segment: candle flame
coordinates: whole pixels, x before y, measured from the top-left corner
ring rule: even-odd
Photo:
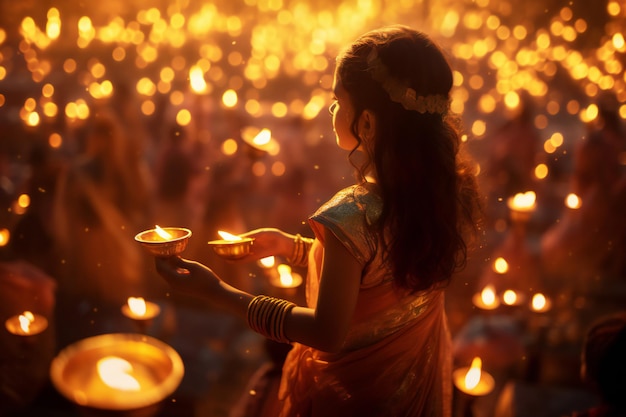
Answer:
[[[517,193],[510,201],[510,208],[520,210],[529,210],[534,208],[536,199],[536,193],[533,191],[528,191],[524,193]]]
[[[207,84],[204,78],[204,73],[201,67],[197,66],[192,66],[189,72],[190,85],[194,92],[199,93],[204,93],[207,89]]]
[[[268,128],[264,128],[253,138],[252,143],[255,145],[260,146],[267,145],[271,140],[271,132]]]
[[[481,373],[482,361],[479,357],[475,357],[472,361],[471,367],[466,374],[465,379],[465,387],[470,390],[475,388],[479,384],[481,377]]]
[[[568,194],[565,200],[565,203],[568,208],[573,209],[577,209],[581,207],[582,203],[582,201],[579,196],[573,193],[569,193],[571,194]]]
[[[268,256],[270,257],[266,257],[259,260],[259,262],[263,267],[268,268],[274,266],[275,262],[275,257],[273,256]]]
[[[517,297],[518,299],[517,293],[513,290],[506,290],[503,295],[503,300],[505,304],[510,305],[514,305],[517,301]]]
[[[140,390],[140,385],[137,379],[132,376],[133,368],[131,363],[124,359],[114,356],[108,356],[101,359],[97,362],[97,372],[102,381],[109,387],[125,391],[136,391]]]
[[[167,240],[171,239],[173,237],[170,233],[166,231],[158,225],[155,225],[155,231],[162,239]]]
[[[537,311],[541,311],[545,308],[547,303],[546,299],[544,295],[540,293],[538,293],[533,296],[532,301],[532,306],[533,310]]]
[[[283,286],[289,286],[293,285],[293,281],[294,281],[293,277],[291,274],[291,269],[288,265],[282,264],[277,267],[277,269],[279,273],[280,284]]]
[[[488,285],[482,290],[481,294],[481,298],[484,304],[488,306],[489,306],[494,304],[496,300],[494,287],[492,285]]]
[[[509,268],[508,262],[503,258],[501,257],[497,257],[494,262],[493,267],[496,272],[500,274],[503,274],[507,272]]]
[[[26,333],[30,333],[30,326],[34,321],[34,317],[33,313],[29,311],[25,311],[23,314],[19,315],[18,319],[20,324],[21,329]]]
[[[146,313],[147,309],[145,300],[141,297],[129,297],[127,301],[130,311],[134,314],[138,316],[144,316]]]
[[[222,239],[230,241],[236,241],[241,240],[243,239],[239,236],[223,231],[218,231],[218,233],[222,238]]]

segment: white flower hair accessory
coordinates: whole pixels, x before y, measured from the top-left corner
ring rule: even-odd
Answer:
[[[367,61],[372,78],[380,83],[389,96],[391,100],[400,104],[407,110],[414,111],[423,114],[427,113],[445,115],[449,108],[449,101],[446,96],[437,94],[435,95],[418,96],[415,90],[404,83],[390,76],[387,68],[382,62],[378,56],[377,52],[374,48],[368,56]]]

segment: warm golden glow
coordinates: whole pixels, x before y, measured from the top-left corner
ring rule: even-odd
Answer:
[[[479,384],[481,377],[481,373],[482,361],[479,357],[475,357],[472,361],[471,366],[465,376],[465,387],[470,390],[475,388]]]
[[[221,230],[217,232],[221,237],[223,240],[232,241],[238,241],[243,239],[239,236],[223,231],[222,232]]]
[[[139,391],[141,388],[139,381],[133,376],[133,367],[131,363],[124,359],[114,356],[108,356],[101,359],[97,362],[97,371],[100,378],[104,383],[106,385],[112,388],[124,391]]]
[[[7,245],[10,239],[10,232],[8,229],[4,228],[3,228],[1,229],[0,230],[0,247],[2,247]]]
[[[141,297],[129,297],[127,301],[128,306],[130,310],[134,315],[139,316],[145,316],[147,309],[145,300]]]

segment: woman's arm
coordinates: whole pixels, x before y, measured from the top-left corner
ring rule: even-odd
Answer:
[[[295,307],[285,321],[285,333],[289,339],[323,351],[332,352],[339,350],[343,344],[356,306],[361,280],[362,266],[332,233],[327,232],[324,241],[324,251],[318,300],[315,309],[300,307]]]
[[[320,350],[333,352],[340,349],[346,337],[356,304],[360,285],[361,273],[361,266],[334,235],[327,233],[324,239],[324,253],[318,300],[316,308],[298,307],[291,309],[284,320],[284,333],[289,340],[307,345]],[[247,320],[248,307],[254,296],[238,289],[224,282],[210,269],[199,263],[178,258],[156,258],[157,271],[170,283],[175,290],[194,296],[209,299],[216,307]]]

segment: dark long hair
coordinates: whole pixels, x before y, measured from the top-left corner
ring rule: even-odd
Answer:
[[[351,127],[355,137],[359,138],[357,123],[362,111],[369,110],[374,114],[376,123],[375,138],[362,144],[367,156],[357,168],[359,177],[363,180],[368,172],[374,171],[383,199],[383,212],[376,226],[383,235],[383,250],[393,269],[396,283],[402,287],[417,291],[447,284],[452,274],[466,263],[469,231],[477,231],[480,206],[475,177],[470,168],[460,157],[460,137],[457,126],[447,114],[420,112],[406,109],[400,104],[392,101],[382,82],[374,80],[368,59],[373,50],[391,78],[407,85],[420,96],[438,95],[448,98],[453,84],[452,71],[442,51],[424,34],[403,26],[392,26],[366,33],[354,42],[339,58],[337,64],[337,76],[349,96],[355,112]]]

